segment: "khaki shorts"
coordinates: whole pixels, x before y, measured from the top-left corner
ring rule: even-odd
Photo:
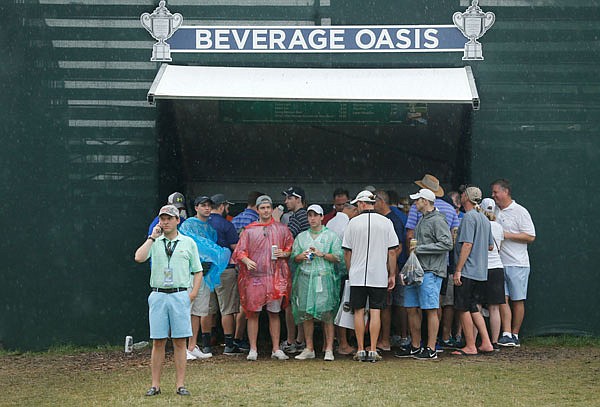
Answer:
[[[198,292],[197,296],[191,305],[191,315],[196,316],[204,317],[210,315],[209,311],[210,295],[210,290],[202,278],[202,283]],[[190,287],[187,291],[191,291]]]
[[[210,298],[209,311],[211,315],[215,315],[218,309],[222,315],[229,315],[239,313],[240,303],[237,279],[237,274],[235,268],[229,268],[224,270],[221,276],[221,284],[215,288],[214,292],[210,293]]]

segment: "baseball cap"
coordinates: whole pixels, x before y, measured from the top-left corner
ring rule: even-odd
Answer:
[[[479,204],[481,202],[482,198],[482,193],[481,191],[478,187],[472,186],[465,188],[465,192],[466,196],[469,200],[471,202],[475,204]]]
[[[495,206],[495,201],[491,198],[486,198],[482,200],[480,206],[485,212],[494,212]]]
[[[175,192],[170,195],[169,195],[167,200],[167,204],[173,205],[179,209],[184,208],[185,208],[185,198],[183,194],[178,192]]]
[[[210,197],[206,196],[199,196],[195,199],[194,204],[195,206],[208,202],[212,203],[212,201]]]
[[[256,201],[256,206],[258,207],[259,205],[267,203],[272,205],[272,200],[270,196],[266,195],[262,195],[258,197]]]
[[[323,215],[323,210],[321,206],[316,204],[312,204],[307,208],[307,212],[312,211],[313,211],[319,215]]]
[[[289,188],[282,192],[283,195],[290,196],[295,196],[299,198],[304,199],[305,198],[305,194],[304,190],[300,187],[294,186],[289,187]]]
[[[435,196],[434,192],[429,189],[425,188],[421,188],[418,193],[410,195],[410,199],[415,200],[420,199],[418,198],[423,198],[431,202],[435,202],[436,197]]]
[[[375,196],[371,191],[367,190],[363,190],[358,194],[354,200],[349,203],[354,204],[358,202],[358,201],[370,203],[375,203]]]
[[[159,216],[165,214],[169,216],[175,217],[179,218],[179,211],[177,207],[173,205],[165,205],[160,209],[158,217]]]
[[[210,197],[210,199],[214,205],[219,205],[223,203],[226,203],[230,205],[233,205],[234,203],[229,201],[226,199],[224,194],[216,194]]]

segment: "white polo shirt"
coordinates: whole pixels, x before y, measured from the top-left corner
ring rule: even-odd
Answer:
[[[363,286],[384,288],[388,286],[388,269],[387,264],[388,250],[399,246],[399,242],[392,223],[388,218],[372,211],[366,211],[351,219],[345,231],[342,247],[352,251],[351,263],[349,273],[350,286]]]
[[[528,210],[513,200],[509,206],[502,210],[497,205],[495,210],[497,221],[502,227],[505,232],[514,233],[525,233],[532,236],[536,236],[534,224]],[[504,266],[530,267],[528,252],[528,244],[519,242],[509,239],[505,239],[502,243],[500,254],[501,259]]]

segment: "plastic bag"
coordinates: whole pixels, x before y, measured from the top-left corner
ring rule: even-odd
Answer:
[[[403,280],[405,285],[420,285],[423,281],[424,275],[424,271],[414,251],[413,251],[408,258],[400,273],[400,275]]]
[[[354,330],[354,312],[351,307],[350,302],[350,281],[346,279],[344,287],[343,296],[339,307],[338,312],[334,320],[334,324],[341,327],[349,329]],[[364,317],[366,325],[368,318],[369,303],[367,299]]]

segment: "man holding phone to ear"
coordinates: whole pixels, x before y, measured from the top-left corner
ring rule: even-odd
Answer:
[[[184,385],[186,362],[186,339],[192,335],[190,312],[191,301],[197,296],[203,274],[196,244],[192,238],[179,234],[177,227],[180,222],[180,214],[178,208],[173,205],[164,205],[159,212],[159,223],[141,246],[135,251],[135,261],[141,263],[152,258],[150,280],[151,292],[148,298],[149,310],[150,334],[153,344],[151,360],[152,387],[146,392],[146,396],[155,396],[161,394],[160,381],[162,367],[165,357],[166,338],[171,337],[174,349],[176,374],[176,394],[183,396],[191,395]],[[187,293],[189,286],[193,288]]]

